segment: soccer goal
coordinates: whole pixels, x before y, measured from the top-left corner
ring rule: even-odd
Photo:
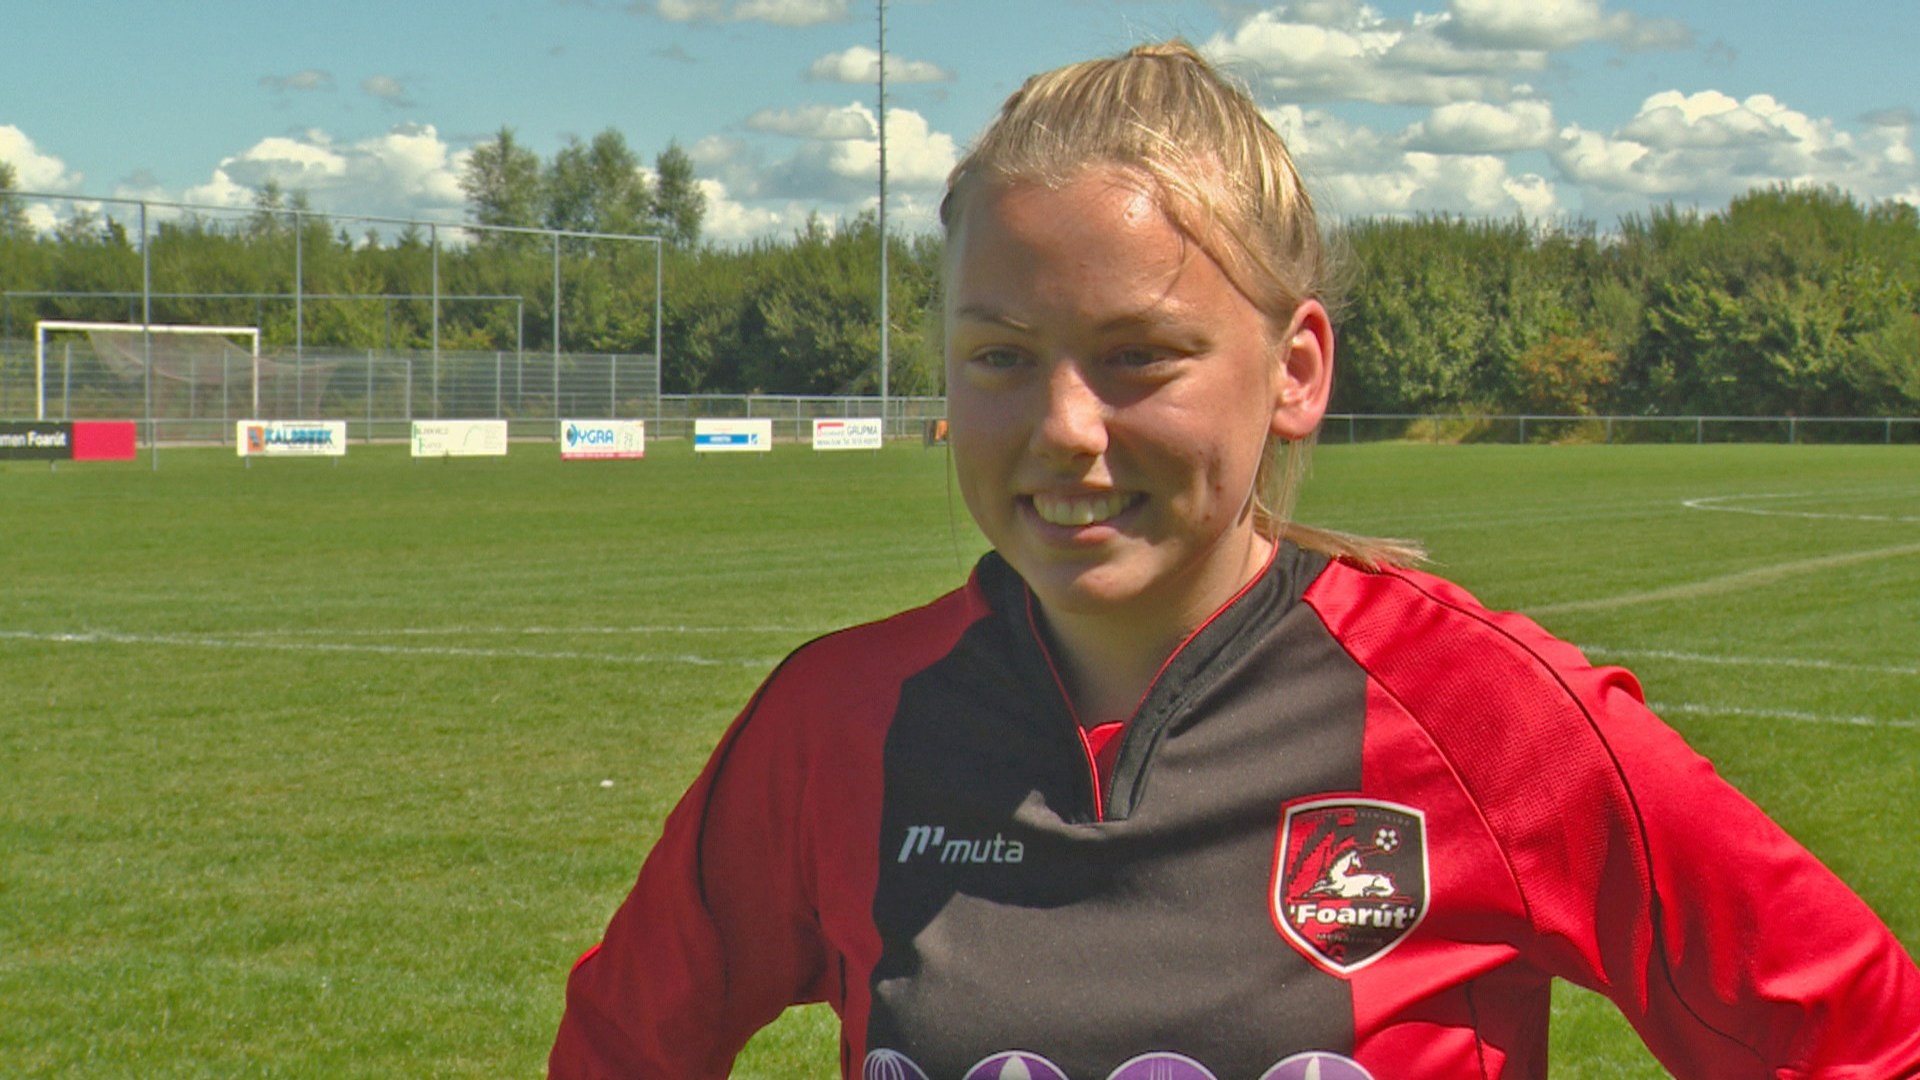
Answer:
[[[147,374],[176,381],[192,379],[201,360],[222,361],[236,353],[251,359],[253,410],[259,411],[260,363],[260,334],[259,327],[89,322],[61,320],[36,321],[35,371],[36,419],[46,420],[46,346],[49,333],[63,331],[86,333],[97,358],[126,375]],[[232,338],[246,338],[248,349],[242,354]]]

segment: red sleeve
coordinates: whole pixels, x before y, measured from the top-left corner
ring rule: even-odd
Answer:
[[[822,999],[826,959],[803,867],[799,812],[805,780],[793,754],[782,751],[780,725],[755,723],[765,687],[728,733],[700,776],[671,813],[632,890],[608,926],[602,943],[579,962],[568,979],[565,1011],[549,1061],[550,1077],[638,1080],[723,1080],[749,1037],[792,1003]]]
[[[976,585],[923,608],[818,640],[795,653],[761,688],[667,820],[635,886],[611,921],[601,945],[578,963],[568,980],[565,1010],[549,1063],[550,1077],[635,1080],[722,1080],[749,1038],[791,1004],[826,1001],[841,1015],[845,1057],[858,1061],[867,1021],[867,977],[882,948],[870,912],[877,881],[884,743],[904,680],[946,651],[987,608]]]
[[[1633,676],[1617,668],[1594,668],[1574,649],[1520,616],[1490,614],[1459,586],[1415,572],[1370,574],[1336,563],[1308,595],[1332,629],[1372,677],[1419,720],[1484,818],[1522,893],[1531,940],[1514,942],[1526,963],[1609,996],[1668,1070],[1688,1080],[1920,1077],[1920,972],[1887,927],[1848,887],[1741,794],[1645,707]]]
[[[1593,916],[1600,927],[1626,912],[1652,932],[1600,936],[1601,966],[1580,980],[1608,995],[1667,1067],[1682,1077],[1830,1077],[1862,1080],[1920,1076],[1920,974],[1896,938],[1858,896],[1646,710],[1632,681],[1615,672],[1589,670],[1578,676],[1600,737],[1618,762],[1635,828],[1626,834],[1639,851],[1610,860]]]

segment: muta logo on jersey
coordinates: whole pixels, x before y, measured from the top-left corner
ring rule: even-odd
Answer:
[[[1428,909],[1428,873],[1423,813],[1418,809],[1388,802],[1356,798],[1321,798],[1288,806],[1282,818],[1276,849],[1271,909],[1278,930],[1311,961],[1334,974],[1348,976],[1382,957],[1410,935]]]

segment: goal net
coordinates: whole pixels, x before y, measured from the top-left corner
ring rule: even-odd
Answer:
[[[261,355],[259,328],[240,326],[116,323],[43,320],[36,324],[36,399],[39,419],[44,419],[50,382],[47,345],[61,335],[85,338],[86,352],[103,380],[120,388],[94,386],[95,396],[108,398],[97,406],[116,412],[137,412],[148,406],[155,415],[197,417],[224,414],[230,406],[246,408],[252,417],[295,415],[305,403],[319,403],[335,361],[289,363]],[[62,399],[72,397],[70,354],[60,379]],[[152,397],[148,401],[145,390],[151,377]]]

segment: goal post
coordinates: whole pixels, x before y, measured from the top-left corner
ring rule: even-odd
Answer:
[[[35,370],[36,420],[46,420],[46,392],[45,349],[49,331],[75,331],[93,333],[172,335],[205,335],[223,337],[244,337],[248,339],[253,372],[252,389],[254,413],[259,411],[260,355],[260,332],[258,327],[179,324],[116,323],[62,320],[38,320],[35,324]]]

